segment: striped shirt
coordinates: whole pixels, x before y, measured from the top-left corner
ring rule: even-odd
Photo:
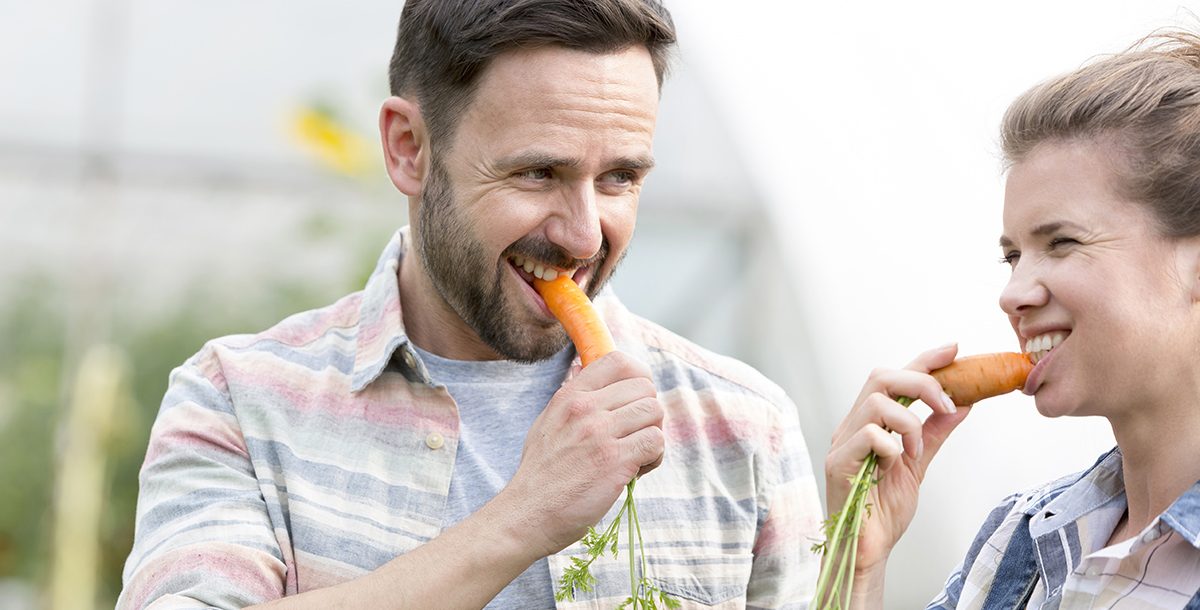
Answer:
[[[1133,610],[1171,610],[1200,608],[1200,481],[1194,485],[1136,536],[1109,546],[1108,542],[1127,508],[1121,454],[1113,448],[1086,471],[1060,479],[1031,492],[1011,496],[992,512],[972,545],[963,565],[950,577],[943,592],[926,610],[1023,608],[1047,610],[1108,609]]]
[[[174,372],[152,431],[141,475],[134,546],[126,563],[119,608],[234,608],[329,586],[359,577],[436,537],[446,525],[444,508],[454,468],[460,425],[456,404],[445,390],[433,384],[403,330],[397,271],[408,237],[403,229],[389,243],[364,289],[325,308],[298,314],[259,334],[212,340]],[[687,607],[803,608],[812,592],[818,561],[807,549],[819,532],[821,509],[795,407],[780,389],[748,366],[704,350],[628,312],[610,293],[596,300],[619,349],[648,364],[665,410],[666,456],[661,466],[638,482],[638,512],[652,579]],[[625,554],[618,559],[607,556],[591,565],[598,587],[559,608],[613,608],[629,594]],[[577,543],[548,558],[552,575],[559,575],[583,549]]]

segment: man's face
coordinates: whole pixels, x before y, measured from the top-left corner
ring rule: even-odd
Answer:
[[[474,100],[460,120],[449,148],[435,149],[422,192],[415,232],[419,255],[431,282],[447,305],[485,344],[502,357],[526,361],[545,359],[565,346],[568,339],[530,283],[544,268],[569,273],[589,295],[595,295],[609,278],[628,247],[634,229],[640,188],[652,164],[652,141],[658,102],[657,80],[648,51],[638,46],[610,54],[595,54],[554,47],[509,52],[496,58],[482,77]]]

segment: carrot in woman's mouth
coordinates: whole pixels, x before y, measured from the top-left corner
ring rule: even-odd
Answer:
[[[956,405],[967,406],[984,399],[1021,389],[1034,366],[1027,353],[1008,353],[984,354],[964,357],[956,360],[949,365],[930,373],[942,386],[944,390],[953,400]]]

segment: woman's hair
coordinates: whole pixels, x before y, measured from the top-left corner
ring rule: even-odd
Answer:
[[[1022,161],[1039,144],[1049,141],[1089,140],[1112,145],[1119,154],[1116,169],[1122,195],[1148,206],[1156,218],[1163,234],[1169,237],[1200,236],[1200,36],[1190,32],[1173,31],[1151,35],[1121,53],[1099,59],[1075,71],[1036,85],[1011,103],[1002,123],[1002,147],[1007,168]]]

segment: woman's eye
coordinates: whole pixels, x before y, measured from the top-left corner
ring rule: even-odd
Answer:
[[[1064,237],[1053,237],[1048,244],[1049,249],[1054,249],[1061,246],[1068,245],[1078,244],[1079,242],[1075,239]]]
[[[1019,260],[1020,254],[1018,251],[1009,251],[1004,254],[999,260],[998,262],[1012,266]]]

